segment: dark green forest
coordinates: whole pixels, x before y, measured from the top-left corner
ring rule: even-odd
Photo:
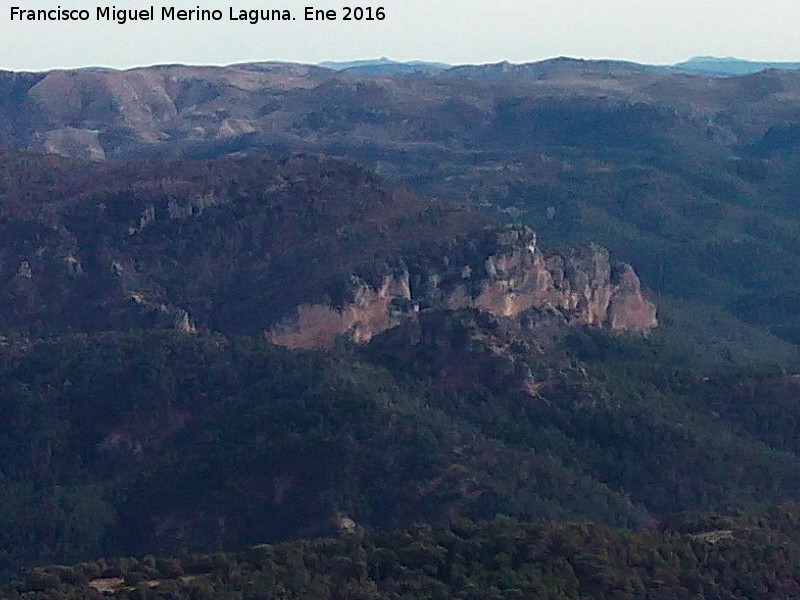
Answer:
[[[670,513],[768,505],[800,495],[800,463],[797,422],[786,416],[797,412],[797,382],[776,372],[699,373],[663,363],[657,343],[596,332],[570,332],[544,356],[532,357],[520,347],[517,359],[545,382],[535,395],[516,393],[502,374],[509,369],[475,340],[477,316],[469,312],[459,315],[420,352],[392,354],[393,343],[319,351],[289,351],[246,338],[176,332],[77,335],[24,344],[7,340],[0,355],[2,478],[1,567],[7,574],[34,564],[72,562],[88,557],[226,549],[332,531],[331,518],[342,513],[362,527],[384,530],[422,521],[442,525],[457,517],[488,519],[503,513],[528,521],[594,521],[642,531]],[[469,364],[475,380],[443,376],[445,355],[452,364]]]
[[[236,553],[188,554],[174,560],[149,556],[96,561],[32,570],[25,578],[4,587],[3,597],[12,600],[92,600],[110,596],[122,600],[264,600],[276,598],[296,599],[367,600],[415,598],[424,599],[471,599],[612,600],[635,599],[672,600],[741,600],[758,598],[780,600],[796,598],[800,587],[800,543],[797,532],[799,515],[797,505],[783,505],[762,513],[714,514],[700,520],[675,520],[670,527],[638,533],[595,524],[522,524],[506,516],[484,523],[461,518],[440,529],[421,524],[410,529],[376,535],[352,529],[335,537],[252,547]]]

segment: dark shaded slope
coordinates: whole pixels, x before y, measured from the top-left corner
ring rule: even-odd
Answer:
[[[332,353],[287,351],[259,342],[177,332],[63,337],[33,344],[7,340],[0,350],[1,446],[0,485],[3,501],[2,570],[106,555],[228,548],[330,531],[333,518],[344,514],[366,529],[377,530],[420,522],[444,523],[461,516],[488,518],[500,513],[538,521],[580,519],[638,528],[667,513],[776,502],[800,496],[796,421],[781,418],[774,403],[772,378],[756,375],[749,386],[688,369],[657,345],[555,327],[533,339],[486,316],[428,313],[418,341],[401,343],[402,331],[387,332],[362,349]],[[750,393],[750,406],[728,396],[732,388]]]
[[[227,547],[326,531],[336,512],[345,512],[364,526],[379,528],[423,521],[442,522],[461,514],[487,517],[499,512],[523,515],[530,519],[587,518],[634,526],[643,522],[645,512],[597,481],[548,454],[508,446],[483,434],[460,417],[426,401],[423,391],[395,379],[388,370],[359,363],[351,356],[332,357],[317,353],[292,353],[249,341],[230,342],[218,337],[167,333],[123,336],[79,337],[39,343],[29,348],[5,345],[0,353],[3,419],[0,440],[3,451],[1,486],[3,497],[2,570],[39,562],[75,560],[100,554],[160,552]]]
[[[151,162],[93,165],[7,154],[0,196],[2,272],[0,276],[0,294],[5,298],[0,317],[5,331],[49,332],[159,326],[192,325],[228,332],[258,334],[302,301],[342,302],[343,298],[331,298],[352,273],[380,273],[391,258],[436,239],[444,239],[487,222],[462,210],[430,205],[356,167],[338,161],[316,158],[221,160],[207,163]]]

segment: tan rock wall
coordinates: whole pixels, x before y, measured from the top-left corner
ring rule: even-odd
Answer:
[[[305,304],[298,306],[296,316],[283,321],[266,333],[267,339],[273,343],[292,349],[305,348],[331,348],[335,343],[338,336],[345,335],[359,343],[367,343],[375,335],[400,324],[400,317],[391,310],[391,302],[396,299],[410,300],[408,273],[399,277],[385,276],[379,289],[374,289],[364,282],[360,282],[353,292],[353,301],[340,309],[323,304]]]
[[[297,307],[296,314],[269,330],[265,336],[274,343],[290,348],[328,348],[342,335],[360,343],[366,343],[376,335],[401,323],[403,319],[413,318],[416,307],[456,309],[474,308],[499,317],[514,318],[533,308],[559,312],[568,323],[610,328],[614,331],[628,331],[645,334],[657,326],[656,307],[643,296],[639,280],[632,268],[627,264],[612,265],[607,250],[594,244],[580,246],[563,255],[546,256],[537,248],[535,234],[527,228],[511,227],[490,232],[488,246],[492,252],[483,258],[481,269],[443,257],[441,272],[435,267],[417,267],[414,276],[419,283],[413,297],[408,269],[403,267],[399,274],[386,275],[376,289],[360,279],[351,292],[352,301],[340,309],[323,304],[304,304]],[[414,311],[399,312],[392,308],[395,299],[413,303]]]

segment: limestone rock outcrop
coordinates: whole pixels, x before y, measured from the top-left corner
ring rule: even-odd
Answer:
[[[268,330],[265,336],[274,343],[291,348],[330,348],[341,336],[360,343],[368,342],[373,336],[416,316],[421,309],[475,309],[497,317],[513,319],[532,312],[553,314],[568,323],[646,334],[658,324],[655,305],[644,297],[639,279],[630,264],[612,262],[606,249],[595,244],[580,245],[561,253],[546,253],[538,247],[535,233],[525,226],[486,229],[482,236],[461,239],[435,253],[407,258],[396,266],[374,287],[361,278],[353,278],[348,301],[337,307],[326,304],[304,304],[297,307],[296,313]]]
[[[411,302],[408,270],[396,275],[386,275],[378,288],[373,288],[361,278],[353,278],[350,302],[338,309],[325,304],[302,304],[297,307],[297,316],[282,322],[268,332],[267,337],[273,343],[290,348],[325,348],[333,346],[338,338],[343,335],[359,343],[366,343],[375,335],[400,324],[404,318],[417,311],[417,306]]]

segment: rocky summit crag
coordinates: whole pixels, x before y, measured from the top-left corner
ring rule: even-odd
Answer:
[[[657,325],[655,306],[644,298],[638,278],[630,265],[610,262],[607,250],[594,244],[573,247],[563,254],[546,254],[536,245],[536,234],[527,227],[494,227],[440,249],[442,254],[413,256],[400,261],[387,273],[381,276],[375,288],[357,276],[352,277],[348,301],[339,308],[324,304],[302,304],[297,307],[297,314],[270,328],[266,338],[272,342],[290,348],[332,347],[340,335],[361,342],[368,342],[372,337],[405,321],[416,319],[420,310],[441,309],[457,310],[471,308],[499,317],[518,318],[535,310],[537,315],[545,313],[569,324],[605,327],[611,330],[647,333]]]

